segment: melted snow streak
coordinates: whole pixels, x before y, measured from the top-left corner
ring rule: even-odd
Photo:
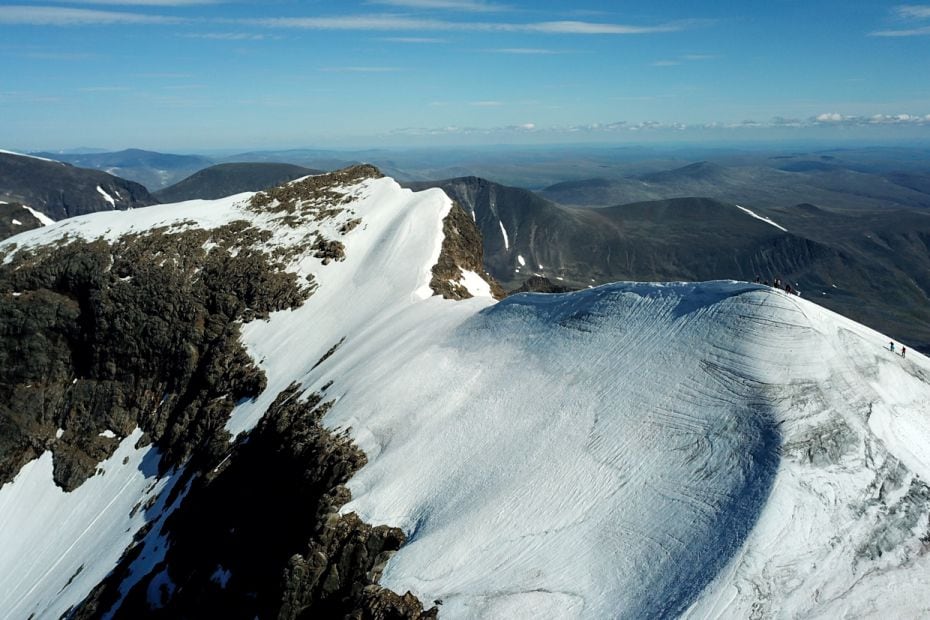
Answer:
[[[502,234],[505,247],[505,250],[509,250],[509,238],[505,227],[504,226],[503,222],[499,220],[500,227]]]

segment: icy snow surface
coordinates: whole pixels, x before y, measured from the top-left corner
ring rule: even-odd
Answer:
[[[739,205],[734,205],[739,209],[754,218],[764,222],[781,230],[788,233],[787,229],[776,223],[768,217],[761,216],[747,208],[743,207]]]

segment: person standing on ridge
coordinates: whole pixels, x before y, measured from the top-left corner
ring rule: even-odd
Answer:
[[[902,358],[904,358],[906,353],[906,347],[902,346],[901,353]]]
[[[890,343],[890,351],[893,352],[894,352],[894,343],[892,340]]]

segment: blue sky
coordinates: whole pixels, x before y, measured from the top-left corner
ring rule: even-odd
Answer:
[[[930,139],[930,6],[874,1],[759,0],[674,2],[471,0],[265,1],[149,0],[0,2],[0,147],[30,149],[132,146],[165,150],[507,143],[786,140],[812,139],[887,142]]]

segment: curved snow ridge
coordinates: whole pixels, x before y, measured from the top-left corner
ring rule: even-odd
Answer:
[[[319,287],[300,308],[272,314],[268,321],[255,321],[243,326],[243,343],[268,377],[268,387],[258,399],[238,405],[225,428],[235,435],[253,427],[279,392],[296,380],[311,386],[320,377],[337,376],[332,371],[333,359],[318,365],[323,355],[344,336],[347,340],[335,357],[342,357],[345,350],[363,351],[398,346],[416,340],[429,339],[443,312],[436,307],[462,306],[454,315],[471,307],[470,313],[494,301],[489,297],[453,302],[436,298],[430,286],[432,268],[439,258],[443,241],[443,221],[452,207],[452,201],[442,190],[432,189],[416,192],[403,188],[391,178],[364,181],[359,197],[349,205],[363,223],[340,239],[345,243],[345,260],[322,267],[318,259],[306,258],[301,265],[301,273],[312,274]],[[380,369],[366,368],[380,377]]]

